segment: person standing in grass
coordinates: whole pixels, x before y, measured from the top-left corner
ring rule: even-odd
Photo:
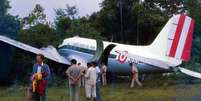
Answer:
[[[101,63],[101,75],[102,81],[102,85],[107,85],[107,76],[106,78],[107,66],[103,63]]]
[[[71,60],[71,65],[66,71],[66,73],[69,79],[69,83],[70,97],[70,101],[79,101],[80,95],[80,86],[81,82],[80,80],[82,73],[81,74],[82,70],[77,64],[77,61],[74,59]]]
[[[96,70],[95,66],[94,66],[90,64],[88,64],[88,68],[89,67],[85,75],[86,81],[85,87],[86,95],[87,100],[90,101],[90,100],[92,97],[94,101],[95,101],[96,97],[96,78],[97,80],[96,74]]]
[[[81,76],[80,80],[81,78],[81,86],[84,87],[85,87],[85,79],[84,75],[86,70],[86,67],[82,66],[81,67],[81,63],[76,64],[80,67],[78,68],[82,68],[81,74],[82,72]]]
[[[87,92],[86,88],[87,90],[86,85],[86,79],[88,79],[84,76],[87,74],[87,70],[91,67],[91,63],[89,62],[88,62],[86,67],[84,67],[84,69],[82,71],[82,75],[84,78],[84,84],[85,90],[85,94],[87,93],[86,90]]]
[[[102,101],[101,90],[100,92],[101,86],[101,79],[100,81],[101,76],[101,72],[99,67],[96,62],[92,62],[92,66],[96,68],[96,94],[97,98],[96,96],[96,101]]]
[[[43,62],[44,60],[44,55],[40,54],[37,54],[36,58],[36,62],[33,67],[31,82],[32,80],[32,89],[34,97],[34,101],[46,101],[46,90],[48,82],[48,80],[50,76],[51,73],[50,72],[49,66]]]
[[[129,65],[131,68],[131,73],[132,75],[131,86],[129,87],[133,88],[134,86],[134,82],[136,82],[141,88],[143,86],[141,82],[139,81],[138,74],[138,70],[136,66],[137,65],[132,64],[134,63],[129,63]]]

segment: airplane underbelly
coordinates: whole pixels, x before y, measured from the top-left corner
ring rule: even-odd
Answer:
[[[121,75],[129,75],[131,73],[130,69],[129,64],[130,63],[126,62],[122,64],[120,62],[113,58],[109,58],[108,65],[108,72],[109,72]],[[138,63],[137,66],[139,73],[158,73],[156,72],[160,73],[171,72],[171,70],[165,69],[151,65],[143,63]]]
[[[77,51],[69,49],[60,49],[59,52],[59,54],[65,57],[69,60],[74,59],[78,59],[76,60],[84,65],[86,65],[85,63],[89,62],[90,60],[93,56],[93,54],[90,54]],[[115,58],[109,58],[108,61],[108,72],[110,73],[114,73],[120,75],[130,75],[131,72],[130,71],[129,63],[128,62],[122,63],[121,63]],[[162,68],[153,66],[148,64],[142,63],[138,63],[137,66],[139,72],[142,73],[152,73],[161,72],[159,73],[164,72],[170,72],[170,70],[166,70]]]

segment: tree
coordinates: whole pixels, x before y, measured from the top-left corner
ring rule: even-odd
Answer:
[[[40,23],[44,24],[47,23],[46,16],[44,13],[44,9],[40,4],[36,4],[36,6],[35,7],[29,15],[29,16],[22,19],[23,24],[24,22],[24,27],[34,26],[35,25]]]
[[[52,45],[56,48],[59,44],[59,38],[56,32],[56,30],[49,25],[46,20],[46,16],[43,11],[45,9],[42,9],[43,7],[36,5],[35,9],[30,13],[28,17],[25,17],[27,23],[24,23],[24,28],[21,28],[19,31],[19,35],[18,39],[19,41],[37,48],[47,47],[48,45]],[[13,75],[13,77],[19,77],[15,79],[18,80],[22,82],[27,82],[29,79],[29,75],[31,72],[32,66],[34,63],[34,54],[27,53],[23,51],[19,50],[17,50],[14,58],[15,62],[14,61],[15,68],[12,73]],[[23,19],[22,21],[24,21]]]
[[[144,1],[138,0],[104,0],[101,4],[102,9],[97,13],[95,24],[97,30],[101,32],[101,35],[108,38],[107,40],[124,43],[131,44],[137,44],[146,45],[151,43],[155,38],[163,26],[167,21],[169,18],[175,14],[181,13],[185,13],[187,9],[184,5],[184,0],[142,0]]]
[[[66,3],[66,8],[64,9],[57,9],[55,10],[56,14],[56,17],[55,22],[57,31],[60,35],[64,34],[66,30],[70,28],[70,25],[72,21],[73,20],[75,19],[77,14],[78,14],[78,8],[77,10],[76,6],[71,6],[67,4]]]
[[[9,2],[8,0],[0,0],[1,4],[0,2],[0,16],[4,16],[7,15],[7,12],[10,7]]]
[[[66,9],[65,9],[67,16],[68,16],[72,19],[74,19],[78,13],[78,8],[77,10],[76,6],[71,6],[67,4],[66,5]]]
[[[65,36],[66,37],[70,37],[77,36],[89,38],[98,39],[102,39],[101,34],[100,36],[100,32],[99,32],[93,27],[91,22],[89,22],[87,18],[83,17],[79,19],[77,19],[72,21],[70,28],[67,30],[66,29]]]
[[[149,9],[153,11],[161,12],[161,14],[166,15],[164,16],[170,17],[175,14],[177,14],[186,13],[184,12],[188,9],[185,7],[184,6],[184,2],[187,0],[144,0],[144,4],[147,10],[148,9]]]
[[[14,16],[11,15],[7,13],[7,12],[10,7],[9,2],[6,0],[1,0],[0,7],[0,34],[11,38],[16,39],[18,35],[18,31],[21,27],[21,25],[18,17]],[[0,86],[3,83],[8,83],[8,79],[12,69],[13,69],[14,66],[10,64],[14,63],[12,62],[13,58],[12,58],[14,54],[14,49],[9,46],[8,45],[1,42],[0,43],[0,48],[1,46],[0,53],[0,83],[1,81]]]
[[[143,3],[138,0],[106,0],[101,4],[102,8],[101,11],[97,13],[96,23],[97,25],[96,29],[100,31],[102,35],[108,38],[107,40],[111,40],[112,38],[112,41],[125,43],[132,44],[137,44],[137,42],[140,41],[138,44],[150,44],[158,33],[161,28],[162,25],[167,21],[167,17],[161,14],[162,11],[156,11],[151,9],[147,9],[146,6],[147,1],[146,3],[145,0]],[[147,29],[145,30],[142,29]]]
[[[78,13],[78,8],[77,10],[76,6],[71,6],[67,4],[66,3],[66,8],[63,9],[59,8],[61,9],[56,9],[55,11],[57,16],[56,17],[56,18],[65,17],[69,17],[71,19],[75,19]]]
[[[33,10],[29,15],[28,17],[23,18],[23,20],[21,20],[25,22],[24,25],[25,28],[20,30],[20,35],[19,40],[35,47],[36,47],[40,48],[44,46],[51,45],[57,46],[58,44],[58,37],[54,28],[50,27],[51,26],[47,23],[46,16],[44,13],[44,8],[38,4],[37,4]],[[25,27],[28,25],[30,27]]]
[[[58,37],[55,30],[52,28],[47,24],[42,24],[40,23],[36,25],[31,27],[28,29],[23,29],[18,32],[20,32],[19,39],[21,41],[34,47],[35,47],[39,48],[44,47],[48,45],[52,45],[56,47],[58,46]]]
[[[70,17],[68,17],[65,11],[66,10],[61,9],[57,9],[56,11],[55,9],[56,15],[55,24],[56,30],[60,37],[61,39],[63,37],[65,32],[66,32],[66,30],[70,28],[71,24],[72,21],[71,21]]]
[[[18,31],[21,27],[21,24],[18,17],[7,14],[8,15],[0,16],[0,34],[3,35],[7,36],[8,37],[16,39],[18,32]]]
[[[77,35],[83,37],[95,38],[99,38],[100,40],[101,36],[100,38],[100,33],[92,26],[93,24],[94,23],[90,22],[90,19],[86,17],[83,17],[79,18],[81,17],[76,18],[76,16],[78,12],[76,6],[70,6],[67,4],[65,9],[59,9],[55,10],[57,15],[56,18],[55,24],[56,26],[56,30],[60,37],[60,39],[66,38],[68,37],[72,37]]]

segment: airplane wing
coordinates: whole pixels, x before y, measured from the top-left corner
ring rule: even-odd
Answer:
[[[62,56],[60,55],[59,54],[56,49],[57,48],[55,48],[52,46],[48,46],[47,48],[43,48],[39,49],[28,45],[17,41],[4,36],[0,35],[0,41],[1,41],[8,44],[12,46],[14,46],[21,49],[35,54],[39,54],[39,53],[44,55],[46,58],[54,61],[59,63],[68,65],[70,64],[69,61]]]
[[[179,67],[179,70],[183,73],[190,76],[201,79],[201,73],[195,72],[181,67]]]

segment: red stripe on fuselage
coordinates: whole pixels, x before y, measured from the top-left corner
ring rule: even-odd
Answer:
[[[171,47],[170,51],[169,56],[174,57],[176,53],[177,48],[181,34],[184,24],[186,16],[182,15],[181,15],[179,19],[179,20],[176,31],[174,37]]]
[[[185,40],[185,44],[182,54],[181,59],[185,61],[191,60],[190,59],[191,49],[193,36],[194,26],[194,21],[192,18],[188,32],[187,39]]]

